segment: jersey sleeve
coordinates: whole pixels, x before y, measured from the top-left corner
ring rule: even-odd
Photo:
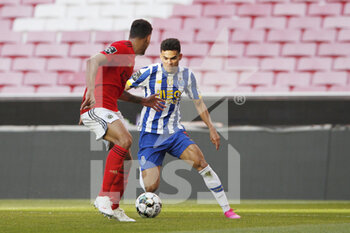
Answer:
[[[102,51],[100,53],[105,55],[109,61],[113,61],[114,57],[118,54],[122,53],[123,47],[122,49],[121,45],[116,42],[114,42],[105,49]]]
[[[130,87],[131,88],[143,87],[147,85],[148,84],[151,71],[151,67],[144,67],[137,71],[131,76],[127,82],[127,83]]]
[[[199,90],[195,76],[193,73],[194,72],[189,71],[189,75],[188,84],[185,90],[186,93],[190,99],[201,99],[201,97],[200,90]]]

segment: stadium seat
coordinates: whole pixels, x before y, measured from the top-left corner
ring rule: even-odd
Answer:
[[[135,14],[142,18],[151,18],[155,17],[160,18],[166,18],[170,16],[168,15],[171,15],[172,6],[167,4],[151,4],[143,5],[139,4],[141,5],[136,5],[136,7]]]
[[[313,85],[334,85],[345,86],[347,83],[347,72],[317,72],[314,74],[313,81]]]
[[[66,12],[67,18],[74,18],[78,19],[89,18],[96,18],[96,19],[102,16],[103,17],[114,17],[114,15],[110,12],[117,12],[121,14],[125,11],[122,11],[114,5],[97,7],[92,5],[78,5],[76,6],[69,6],[66,8]],[[126,12],[126,9],[122,9],[125,10]]]
[[[44,31],[40,32],[28,32],[27,34],[26,43],[55,43],[56,39],[56,32],[49,32]]]
[[[299,29],[308,29],[306,28],[313,29],[317,29],[321,27],[322,18],[320,17],[291,17],[289,22],[288,27],[294,29],[292,28]]]
[[[193,0],[193,3],[196,3],[194,4],[199,3],[204,4],[208,3],[217,4],[222,2],[222,0]]]
[[[228,93],[232,94],[241,93],[252,93],[254,89],[252,86],[239,86],[236,85],[232,86],[220,86],[218,90],[218,92],[223,93]]]
[[[84,88],[86,83],[85,78],[85,72],[69,73],[66,72],[58,74],[58,83],[59,85],[76,86],[84,86]]]
[[[39,57],[64,57],[68,55],[69,45],[65,44],[40,44],[36,46],[35,55]]]
[[[11,20],[5,19],[7,20],[4,20],[0,19],[0,26],[1,30],[5,32],[6,31],[10,31],[11,29]]]
[[[276,43],[263,43],[261,44],[249,44],[247,47],[246,52],[246,56],[251,57],[251,56],[260,57],[274,57],[278,55],[280,50],[280,45]]]
[[[191,4],[192,2],[192,0],[154,0],[154,2],[158,4],[158,3],[169,4]]]
[[[191,44],[193,43],[189,44],[183,44],[182,47],[182,52],[184,55],[185,56],[204,56],[208,54],[209,49],[209,45],[208,44],[200,43]]]
[[[197,69],[203,71],[221,71],[223,68],[223,59],[221,58],[217,58],[206,57],[202,58],[194,58],[190,60],[189,65],[192,69]]]
[[[325,86],[309,86],[307,87],[296,87],[292,89],[292,92],[309,92],[307,93],[312,92],[325,92],[327,91],[327,87]]]
[[[86,43],[90,41],[90,32],[88,31],[81,31],[77,32],[62,32],[61,42],[64,43]],[[97,35],[101,32],[97,32],[96,35]]]
[[[210,17],[230,17],[234,16],[236,10],[236,6],[235,5],[221,4],[207,4],[209,5],[205,5],[204,8],[203,16]]]
[[[228,57],[226,56],[235,57],[240,57],[243,55],[244,51],[244,44],[235,43],[231,44],[225,43],[214,43],[211,48],[209,52],[210,57],[211,56]]]
[[[13,30],[16,31],[43,31],[47,29],[45,27],[48,22],[44,19],[34,18],[18,18],[14,20],[13,26]],[[48,25],[53,26],[52,22]]]
[[[276,86],[281,86],[298,87],[302,87],[309,86],[311,82],[311,73],[304,72],[302,73],[298,73],[290,72],[286,73],[285,72],[277,74],[276,81]]]
[[[289,72],[295,69],[296,59],[294,58],[265,58],[263,59],[262,59],[260,67],[261,70],[270,71],[284,71]]]
[[[35,87],[31,86],[6,86],[1,89],[1,93],[12,94],[20,95],[21,94],[25,94],[34,93],[35,91]]]
[[[258,85],[267,86],[271,86],[273,82],[274,77],[274,73],[272,72],[263,72],[259,71],[257,72],[243,72],[240,74],[239,83],[241,85],[247,85],[260,86]]]
[[[98,53],[104,49],[104,46],[101,44],[73,44],[71,47],[70,52],[70,56],[75,57],[89,57],[97,53]]]
[[[31,17],[33,12],[33,7],[28,5],[27,6],[23,5],[18,5],[14,6],[5,6],[1,8],[1,18],[14,18],[27,17]]]
[[[172,16],[177,17],[200,17],[201,15],[202,10],[202,6],[199,4],[195,5],[175,5],[173,8],[173,12]]]
[[[204,30],[213,30],[215,27],[215,19],[213,18],[189,18],[184,20],[184,29],[187,30],[201,29]]]
[[[326,17],[324,21],[324,28],[338,28],[342,29],[346,28],[350,28],[350,17],[340,16],[336,16],[338,17]]]
[[[329,91],[334,92],[350,92],[350,86],[331,86],[329,90]]]
[[[20,4],[20,0],[0,0],[0,6],[3,5],[16,5]]]
[[[178,38],[181,42],[182,43],[190,43],[194,41],[194,36],[195,32],[192,30],[166,30],[162,33],[162,37],[161,40],[163,40],[169,38]]]
[[[245,58],[228,58],[226,61],[225,66],[225,70],[243,70],[241,71],[247,70],[251,71],[256,70],[258,70],[259,64],[259,59],[255,58],[247,58],[243,57]]]
[[[238,15],[241,16],[267,16],[271,14],[272,10],[272,5],[268,4],[242,4],[238,9]]]
[[[282,53],[283,56],[312,56],[316,54],[316,44],[312,43],[288,43],[283,46]]]
[[[65,18],[66,8],[64,5],[54,4],[40,4],[35,7],[34,16],[38,18]]]
[[[335,40],[336,38],[336,30],[331,29],[317,30],[307,29],[303,34],[302,40],[308,42],[331,42]]]
[[[279,3],[274,6],[273,14],[279,16],[304,16],[306,13],[306,5],[301,3]]]
[[[350,29],[343,29],[345,30],[340,30],[339,34],[338,35],[338,40],[341,42],[350,42]]]
[[[318,52],[320,56],[348,56],[350,53],[350,44],[348,43],[334,43],[330,44],[326,43],[328,44],[321,44]]]
[[[22,0],[22,3],[25,4],[35,5],[40,4],[45,4],[54,3],[54,0]]]
[[[79,20],[78,30],[83,31],[101,31],[99,30],[106,31],[112,31],[114,28],[115,20],[112,19],[114,18],[104,18],[102,19],[97,20],[95,19],[85,19]]]
[[[299,63],[297,69],[299,71],[329,71],[331,68],[332,63],[332,59],[330,58],[324,58],[315,57],[311,58],[301,58],[299,61]]]
[[[28,57],[33,55],[34,47],[34,45],[30,44],[5,44],[2,48],[1,55],[5,57]]]
[[[52,58],[48,60],[48,70],[51,71],[59,71],[76,72],[80,71],[81,67],[81,61],[80,59],[72,58]]]
[[[340,3],[329,3],[327,4],[311,4],[309,7],[309,9],[308,14],[314,16],[324,16],[339,15],[341,14],[342,6]]]
[[[252,30],[248,30],[238,29],[234,31],[232,37],[232,41],[237,42],[246,42],[244,43],[251,42],[260,42],[264,41],[265,33],[265,31],[261,29]]]
[[[202,85],[200,88],[201,93],[217,93],[218,88],[214,86],[210,85],[211,86]]]
[[[86,88],[85,86],[75,86],[73,89],[72,93],[80,93],[81,95],[82,97]]]
[[[32,58],[18,58],[14,59],[13,68],[13,70],[18,71],[35,71],[39,72],[45,70],[46,64],[46,59],[42,58],[36,58],[30,57]]]
[[[204,85],[211,86],[209,85],[220,86],[228,86],[232,88],[233,87],[237,86],[238,80],[238,74],[234,72],[206,72],[202,79],[203,79],[202,85],[203,84]]]
[[[71,88],[67,86],[39,86],[36,92],[39,93],[56,94],[60,94],[69,93],[71,92]]]
[[[254,19],[254,25],[253,27],[257,29],[283,29],[286,27],[287,19],[284,17],[258,17]]]
[[[289,87],[275,86],[268,86],[270,87],[264,86],[258,86],[255,88],[255,92],[258,93],[288,93],[289,91]]]
[[[224,31],[225,30],[216,29],[218,30],[208,30],[204,29],[197,32],[195,41],[200,42],[206,42],[210,43],[215,42],[215,43],[226,42],[226,44],[229,40],[229,34],[228,30]]]
[[[21,33],[19,32],[5,31],[1,31],[0,34],[0,44],[3,43],[20,43],[21,41]]]
[[[11,70],[12,59],[8,58],[1,58],[0,56],[0,71],[7,71]]]
[[[115,41],[121,40],[125,40],[126,38],[126,33],[123,31],[98,31],[100,32],[96,32],[94,42],[97,43],[109,43],[109,44]]]
[[[336,58],[334,62],[334,70],[350,70],[350,58],[346,58],[340,57],[342,58]]]
[[[163,30],[169,30],[176,31],[181,29],[182,25],[182,19],[180,18],[171,18],[165,19],[157,18],[153,21],[152,25],[154,29]]]
[[[237,17],[232,19],[226,18],[219,19],[218,24],[218,29],[226,28],[231,29],[250,29],[251,24],[252,20],[250,17]]]
[[[30,85],[28,86],[34,85],[32,86],[41,85],[45,85],[52,86],[57,84],[57,73],[36,72],[35,72],[29,72],[24,75],[24,85]]]
[[[4,72],[6,73],[0,72],[0,86],[8,85],[15,86],[20,86],[22,84],[23,78],[23,74],[20,72]]]
[[[301,32],[301,30],[295,29],[281,29],[277,30],[271,30],[269,31],[267,40],[271,42],[296,42],[300,40]]]

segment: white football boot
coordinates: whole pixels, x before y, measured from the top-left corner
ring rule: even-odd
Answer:
[[[112,202],[111,202],[109,197],[107,196],[98,196],[95,201],[94,204],[94,205],[99,211],[101,213],[106,216],[110,218],[114,215],[114,212],[111,207],[112,206]]]
[[[125,214],[124,210],[118,207],[117,209],[113,210],[114,213],[112,217],[113,218],[119,221],[124,222],[133,222],[137,221],[129,217]]]

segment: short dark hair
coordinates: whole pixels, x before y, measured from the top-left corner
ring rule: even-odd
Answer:
[[[161,44],[161,51],[171,50],[175,50],[179,53],[181,52],[181,48],[180,41],[178,39],[174,38],[170,38],[163,40]]]
[[[130,32],[129,34],[129,38],[145,38],[149,35],[151,34],[153,29],[151,24],[147,21],[143,19],[136,19],[138,20],[134,20],[131,26]]]

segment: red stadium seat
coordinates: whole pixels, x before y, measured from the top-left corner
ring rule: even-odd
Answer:
[[[33,54],[34,49],[34,45],[30,44],[5,44],[2,49],[1,55],[5,57],[25,57],[32,56]]]
[[[313,81],[313,85],[334,85],[345,86],[347,83],[347,72],[318,72],[314,74]]]
[[[340,3],[330,3],[326,4],[312,4],[309,6],[309,10],[308,14],[314,16],[326,16],[335,15],[339,15],[341,14],[342,6]]]
[[[17,5],[15,6],[4,6],[1,10],[1,17],[4,18],[14,18],[27,17],[31,17],[33,14],[33,6]]]
[[[75,86],[73,89],[73,93],[80,93],[81,95],[82,97],[84,93],[86,88],[85,86]]]
[[[8,58],[0,58],[0,71],[7,71],[11,70],[11,67],[12,59]]]
[[[287,72],[289,73],[279,73],[276,78],[276,85],[279,86],[299,87],[302,87],[309,86],[311,82],[311,73],[294,73]]]
[[[182,52],[184,55],[185,56],[205,56],[207,55],[209,50],[209,45],[207,44],[203,44],[198,43],[194,44],[183,44],[182,47]]]
[[[283,47],[282,51],[282,55],[287,56],[312,56],[316,54],[316,44],[312,43],[291,43],[289,44],[285,44]]]
[[[342,42],[349,42],[350,40],[350,29],[343,29],[345,30],[340,30],[338,37],[338,40]]]
[[[284,17],[257,17],[254,21],[254,26],[252,27],[259,29],[283,29],[286,27],[287,19]]]
[[[303,35],[303,41],[310,42],[331,42],[335,40],[336,36],[336,31],[332,29],[328,29],[318,30],[306,29]]]
[[[64,57],[68,55],[69,45],[65,44],[38,44],[35,51],[35,55],[39,57]]]
[[[215,30],[201,30],[197,33],[196,37],[196,41],[199,42],[209,42],[207,43],[216,42],[226,42],[226,44],[229,40],[229,33],[228,31],[224,31],[224,29],[221,30],[219,29]]]
[[[25,4],[37,5],[38,4],[46,4],[53,3],[56,1],[54,0],[22,0],[22,3]]]
[[[225,69],[228,70],[247,70],[251,71],[254,70],[258,70],[259,64],[259,59],[255,58],[228,58],[226,61],[225,65]]]
[[[275,43],[273,45],[272,43],[268,44],[263,43],[261,44],[249,44],[247,47],[246,54],[249,58],[249,56],[264,57],[273,57],[278,55],[280,50],[280,45]]]
[[[187,30],[201,29],[204,30],[213,30],[215,27],[215,19],[213,18],[189,18],[184,20],[184,29]]]
[[[203,71],[221,71],[223,68],[223,59],[221,58],[216,58],[207,57],[203,58],[194,58],[190,60],[189,65],[192,69],[197,69]]]
[[[48,70],[51,71],[57,71],[76,72],[80,71],[81,67],[81,59],[71,58],[52,58],[48,60]]]
[[[320,56],[348,56],[350,53],[350,44],[348,43],[334,43],[330,44],[321,44],[319,48],[319,52],[318,52]]]
[[[67,86],[40,86],[39,88],[38,86],[37,93],[57,94],[71,93],[71,88]]]
[[[219,92],[222,93],[229,93],[233,94],[238,93],[249,93],[253,92],[254,88],[251,86],[240,86],[234,85],[232,86],[220,86],[219,88]]]
[[[267,40],[271,42],[296,42],[300,40],[301,32],[301,30],[295,29],[283,29],[279,30],[273,30],[269,31]]]
[[[36,72],[35,72],[30,72],[24,75],[24,85],[30,85],[28,86],[34,85],[50,85],[48,86],[56,85],[57,83],[57,73]]]
[[[272,5],[268,4],[244,4],[238,7],[238,15],[241,16],[266,16],[271,15],[272,9]]]
[[[228,86],[232,88],[233,87],[237,85],[238,81],[238,74],[234,72],[206,72],[202,79],[203,79],[203,85],[207,85],[207,86],[211,85],[222,86]]]
[[[265,31],[260,29],[256,29],[258,30],[235,30],[233,33],[232,37],[232,41],[237,42],[260,42],[264,41],[265,33]]]
[[[289,28],[304,29],[308,29],[306,28],[313,29],[317,29],[321,27],[322,18],[320,17],[292,17],[289,22],[288,26]]]
[[[58,75],[58,84],[61,85],[66,85],[73,86],[71,85],[85,86],[86,81],[85,80],[85,72],[80,72],[76,73],[62,73]]]
[[[71,47],[70,51],[70,55],[73,57],[89,57],[98,53],[104,49],[104,46],[101,44],[73,44]]]
[[[258,93],[285,93],[289,92],[289,87],[277,86],[258,86],[255,88],[255,92]]]
[[[95,33],[95,38],[94,42],[97,43],[106,43],[110,44],[115,41],[121,40],[125,40],[126,38],[126,33],[123,31],[99,31]]]
[[[215,43],[211,48],[209,54],[211,56],[223,56],[240,57],[243,55],[244,51],[244,44],[240,44],[236,43],[232,44],[222,43]]]
[[[312,58],[301,58],[298,65],[297,70],[302,71],[329,71],[331,68],[332,63],[332,59],[330,58],[322,58],[314,57]]]
[[[20,0],[0,0],[0,6],[3,5],[19,5],[20,4]]]
[[[272,72],[264,72],[258,71],[260,72],[242,72],[239,79],[239,84],[242,85],[249,85],[260,86],[258,85],[267,86],[271,86],[273,82],[274,77],[274,73]]]
[[[324,23],[324,28],[341,28],[339,29],[346,28],[350,28],[350,17],[340,16],[336,16],[338,17],[326,17]]]
[[[161,40],[163,40],[169,38],[177,38],[179,39],[181,43],[189,43],[193,42],[194,38],[194,31],[192,30],[167,30],[163,32]]]
[[[35,58],[31,57],[33,58],[18,58],[14,59],[13,70],[24,71],[37,71],[39,72],[44,70],[46,65],[46,59],[42,58]]]
[[[62,32],[62,37],[61,42],[64,43],[86,43],[90,41],[90,32],[88,31],[81,31],[79,32]]]
[[[200,17],[201,15],[202,10],[202,6],[198,4],[199,5],[175,5],[173,8],[173,16],[178,17]]]
[[[19,32],[5,31],[1,31],[0,34],[0,44],[3,43],[20,43],[21,41],[21,33]]]
[[[11,20],[0,20],[0,27],[2,31],[10,31],[11,29]]]
[[[327,87],[325,86],[311,86],[307,87],[297,87],[293,88],[292,92],[325,92],[327,91]]]
[[[275,71],[291,71],[295,69],[296,59],[294,58],[266,58],[262,60],[261,63],[260,69],[262,70]]]
[[[220,3],[223,1],[221,0],[194,0],[193,3],[203,3],[201,4],[208,3]]]
[[[56,32],[52,32],[43,31],[39,32],[28,32],[27,34],[27,38],[26,42],[29,43],[55,43],[56,39]]]
[[[34,93],[35,91],[35,87],[31,86],[17,86],[19,87],[11,86],[6,86],[1,89],[1,93],[12,94],[17,94],[15,95],[21,94],[25,94]]]
[[[203,15],[209,17],[230,17],[234,16],[236,10],[236,6],[235,5],[221,4],[210,4],[205,6],[204,7],[204,11]]]
[[[329,90],[329,91],[336,92],[350,92],[350,86],[331,86]]]
[[[23,74],[20,72],[8,72],[2,73],[1,71],[0,76],[0,86],[6,85],[10,85],[17,86],[21,85],[23,80]]]
[[[214,86],[210,85],[210,86],[203,85],[200,87],[200,91],[201,89],[202,94],[205,93],[217,93],[217,90],[218,88]]]
[[[218,28],[220,29],[224,28],[233,29],[250,29],[252,20],[250,17],[243,17],[237,18],[239,17],[231,19],[227,18],[225,18],[219,19],[218,24]]]
[[[180,30],[182,26],[182,19],[178,18],[170,18],[166,19],[156,18],[152,23],[152,25],[154,29],[165,30],[174,30],[172,31]]]
[[[350,70],[350,58],[336,58],[334,62],[334,70]]]
[[[306,4],[298,3],[278,3],[280,4],[276,4],[274,8],[273,14],[279,16],[302,16],[306,14],[306,8],[307,8]]]

